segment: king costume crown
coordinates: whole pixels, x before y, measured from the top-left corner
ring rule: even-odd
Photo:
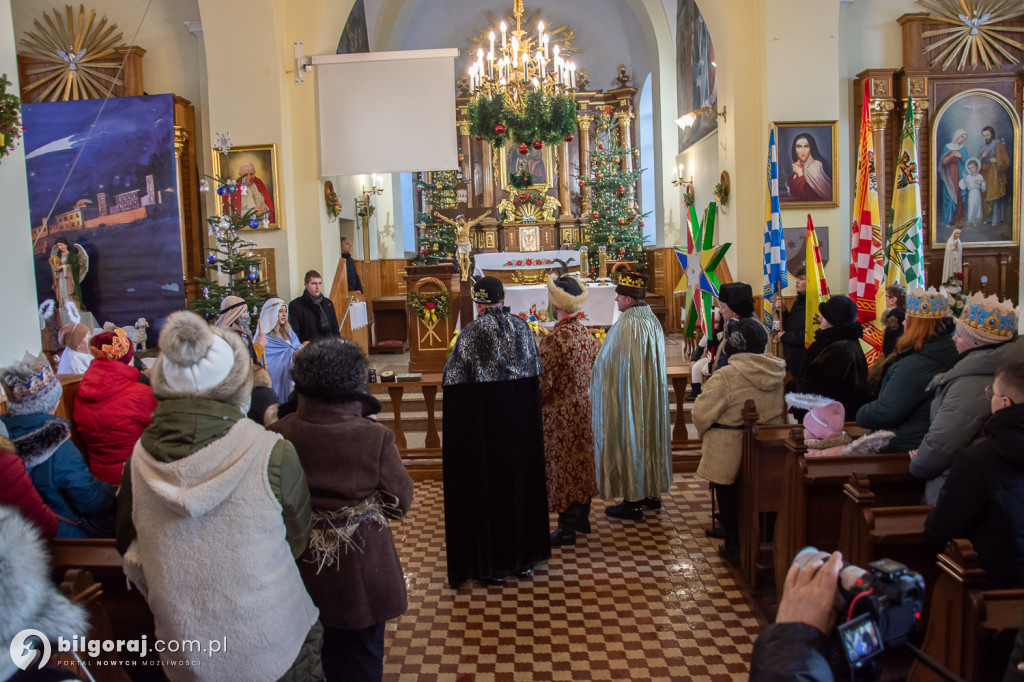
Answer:
[[[1011,300],[1000,301],[996,295],[984,296],[979,292],[975,292],[966,302],[963,310],[959,318],[959,322],[987,337],[995,341],[1001,341],[1012,338],[1017,326],[1017,313]]]
[[[623,286],[641,289],[645,288],[645,282],[641,277],[628,273],[620,276],[618,284]]]
[[[946,317],[950,314],[948,296],[943,292],[938,291],[933,287],[929,287],[927,291],[919,286],[907,294],[906,316],[910,317],[925,318],[941,318]]]
[[[0,381],[12,403],[21,403],[31,400],[35,397],[51,390],[59,383],[49,364],[44,361],[27,354],[24,360],[0,372]]]

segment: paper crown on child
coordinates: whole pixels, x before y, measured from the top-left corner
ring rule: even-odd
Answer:
[[[1017,313],[1011,300],[1000,301],[996,295],[983,296],[979,291],[966,300],[963,310],[957,321],[958,333],[962,332],[969,336],[975,336],[982,344],[992,344],[1004,342],[1013,338],[1017,325]]]
[[[948,298],[946,294],[931,287],[926,290],[920,286],[907,293],[906,317],[923,318],[941,318],[949,316],[950,312]]]
[[[27,353],[22,360],[0,370],[0,383],[10,402],[9,410],[12,415],[47,413],[56,406],[62,393],[61,384],[43,356],[35,357]]]

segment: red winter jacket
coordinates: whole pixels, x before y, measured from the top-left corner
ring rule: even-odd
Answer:
[[[82,378],[75,401],[74,421],[79,434],[85,444],[89,467],[96,478],[114,485],[120,485],[124,461],[128,459],[143,430],[150,425],[157,404],[149,386],[139,383],[139,370],[116,360],[96,360],[92,362]]]
[[[54,538],[58,529],[58,519],[44,502],[35,488],[22,459],[17,455],[11,442],[5,438],[0,437],[0,504],[13,506],[19,509],[23,516],[35,524],[45,538]]]

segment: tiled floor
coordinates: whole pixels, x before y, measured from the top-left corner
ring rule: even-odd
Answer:
[[[595,499],[591,515],[593,532],[571,547],[554,547],[551,561],[539,567],[532,579],[509,582],[505,588],[466,583],[458,590],[449,589],[446,580],[442,488],[440,480],[416,482],[415,502],[407,518],[393,527],[407,581],[410,610],[387,625],[385,680],[672,680],[723,681],[746,678],[752,644],[761,627],[748,599],[702,530],[708,521],[709,496],[706,483],[692,474],[678,474],[661,512],[646,512],[642,522],[617,521],[604,515],[605,502]]]

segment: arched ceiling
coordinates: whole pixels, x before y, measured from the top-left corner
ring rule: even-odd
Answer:
[[[591,90],[607,90],[614,87],[619,65],[625,64],[633,86],[639,88],[651,70],[651,53],[630,4],[621,0],[524,0],[527,20],[539,9],[540,17],[547,25],[560,26],[567,23],[576,33],[575,47],[580,51],[576,59],[578,66],[587,70]],[[365,0],[370,43],[373,50],[395,50],[457,47],[465,54],[456,61],[457,73],[464,73],[473,59],[468,53],[470,37],[491,26],[490,15],[501,18],[512,11],[513,0]]]

